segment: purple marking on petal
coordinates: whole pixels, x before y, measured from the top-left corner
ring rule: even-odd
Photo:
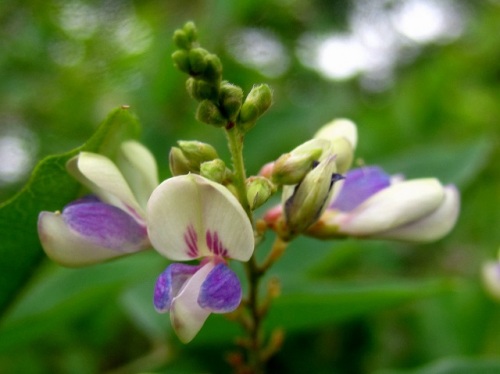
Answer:
[[[351,211],[364,201],[379,191],[390,186],[391,183],[389,175],[384,172],[381,168],[374,166],[370,167],[365,167],[349,171],[346,175],[344,185],[333,203],[330,205],[330,209],[335,209],[346,212]]]
[[[159,276],[157,279],[154,290],[154,297],[153,301],[155,309],[159,312],[166,312],[170,310],[172,301],[178,294],[184,285],[194,273],[199,270],[201,266],[188,265],[177,263],[173,263],[166,268]]]
[[[184,240],[188,248],[187,247],[187,252],[190,257],[194,258],[198,257],[199,252],[197,242],[198,240],[196,232],[193,226],[189,225],[184,234]]]
[[[206,230],[206,243],[208,248],[214,255],[223,257],[227,257],[228,253],[228,250],[224,246],[218,235],[217,231],[214,231],[213,234],[210,230]]]
[[[213,268],[207,276],[201,287],[198,299],[198,304],[203,308],[209,309],[211,312],[218,313],[225,313],[230,312],[237,308],[241,301],[242,295],[241,284],[236,274],[228,267],[224,263],[220,263]]]
[[[141,225],[128,214],[122,210],[114,206],[104,203],[90,200],[90,202],[82,202],[67,205],[63,211],[62,216],[66,224],[73,230],[93,243],[97,245],[118,251],[130,251],[130,248],[139,247],[147,242],[147,231],[145,226]]]

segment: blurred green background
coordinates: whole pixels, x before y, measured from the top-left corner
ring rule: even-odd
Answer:
[[[248,92],[254,83],[268,83],[274,89],[274,105],[246,138],[245,157],[249,174],[257,173],[260,166],[308,139],[321,125],[339,116],[355,120],[359,129],[358,164],[380,164],[392,173],[404,173],[408,178],[434,176],[460,187],[463,209],[453,233],[436,243],[422,245],[356,240],[325,242],[303,238],[294,243],[272,273],[282,280],[283,294],[269,320],[287,331],[284,348],[270,363],[269,372],[360,373],[500,373],[500,305],[485,294],[480,275],[483,262],[494,259],[500,245],[499,125],[500,111],[500,2],[496,0],[385,0],[151,1],[106,0],[102,1],[1,1],[0,6],[0,201],[7,201],[24,185],[37,161],[50,154],[65,152],[85,142],[111,110],[127,103],[143,125],[142,141],[150,147],[159,162],[161,178],[169,177],[167,151],[179,139],[195,139],[211,143],[229,163],[223,132],[194,121],[195,103],[184,90],[185,76],[173,67],[170,56],[174,49],[170,35],[190,19],[196,22],[203,45],[222,58],[225,78]],[[231,372],[224,356],[233,349],[232,339],[242,332],[219,316],[211,316],[201,334],[188,346],[181,345],[170,331],[168,315],[156,315],[150,302],[154,280],[168,262],[151,252],[82,270],[63,269],[45,259],[34,269],[0,323],[0,373],[36,373]]]

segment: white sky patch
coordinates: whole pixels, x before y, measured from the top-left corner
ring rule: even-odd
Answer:
[[[290,61],[284,46],[274,34],[266,30],[254,29],[242,29],[230,37],[227,42],[227,48],[229,52],[237,61],[246,66],[257,70],[267,77],[277,77],[285,73],[289,66]]]
[[[59,24],[66,33],[73,38],[82,40],[90,38],[97,29],[99,21],[99,15],[97,11],[89,5],[78,1],[74,1],[66,2],[62,1],[59,13]]]
[[[22,179],[29,171],[33,163],[33,159],[34,155],[32,142],[23,137],[14,135],[13,134],[0,137],[0,185],[4,185],[14,183]]]
[[[348,21],[348,30],[341,32],[333,32],[325,34],[306,34],[298,41],[297,54],[303,64],[316,70],[327,78],[334,80],[346,80],[360,75],[362,85],[369,91],[385,89],[393,81],[394,69],[398,63],[414,58],[423,45],[434,42],[449,41],[459,36],[463,31],[464,17],[459,6],[452,0],[402,0],[395,2],[384,0],[357,0]],[[409,40],[413,41],[413,45],[408,45]]]
[[[130,15],[118,23],[115,34],[115,38],[121,48],[126,54],[133,55],[141,54],[147,51],[151,46],[153,39],[153,33],[151,28],[148,23],[139,19],[134,15]]]

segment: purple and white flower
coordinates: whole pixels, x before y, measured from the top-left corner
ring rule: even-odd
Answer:
[[[426,178],[410,180],[404,180],[400,177],[392,178],[381,169],[377,167],[365,167],[349,171],[346,175],[345,181],[341,182],[332,199],[329,206],[317,223],[310,227],[308,231],[309,235],[325,239],[346,236],[400,240],[418,242],[428,242],[439,239],[448,233],[455,224],[459,213],[460,199],[458,191],[454,185],[443,186],[436,178]]]
[[[158,184],[157,165],[149,150],[136,141],[126,141],[120,146],[115,163],[103,155],[87,152],[82,152],[67,162],[68,172],[92,192],[93,194],[66,205],[61,212],[41,212],[38,221],[38,231],[42,246],[48,257],[62,265],[73,267],[88,265],[142,250],[150,247],[146,229],[145,206],[150,194]]]
[[[196,265],[177,263],[170,264],[157,280],[154,295],[154,305],[158,312],[169,312],[172,325],[180,340],[186,343],[193,339],[211,313],[227,313],[237,308],[240,303],[242,295],[241,285],[237,276],[227,265],[228,258],[247,262],[253,253],[254,245],[254,236],[252,224],[237,199],[223,186],[195,174],[189,174],[171,178],[163,182],[153,192],[147,206],[148,220],[148,233],[152,244],[156,250],[167,258],[178,261],[202,260]]]

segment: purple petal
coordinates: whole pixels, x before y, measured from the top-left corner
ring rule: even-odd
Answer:
[[[228,267],[225,264],[221,263],[214,267],[208,275],[202,285],[198,299],[198,303],[202,308],[206,308],[215,313],[224,313],[232,311],[237,308],[240,303],[242,295],[241,286],[237,275]]]
[[[178,294],[188,279],[201,268],[198,266],[188,265],[177,263],[173,263],[166,268],[166,270],[161,273],[156,282],[154,292],[154,303],[155,309],[159,312],[165,312],[170,310],[172,301]]]
[[[370,167],[365,167],[351,170],[346,174],[345,181],[341,190],[329,208],[347,212],[352,210],[364,201],[379,191],[391,185],[390,176],[384,172],[381,168],[374,166]]]
[[[68,227],[87,239],[91,243],[107,248],[119,251],[127,252],[132,248],[140,247],[147,242],[147,232],[145,227],[141,225],[131,216],[122,210],[114,206],[100,202],[96,202],[92,201],[88,202],[83,201],[78,203],[73,203],[65,207],[62,214],[64,220]]]

